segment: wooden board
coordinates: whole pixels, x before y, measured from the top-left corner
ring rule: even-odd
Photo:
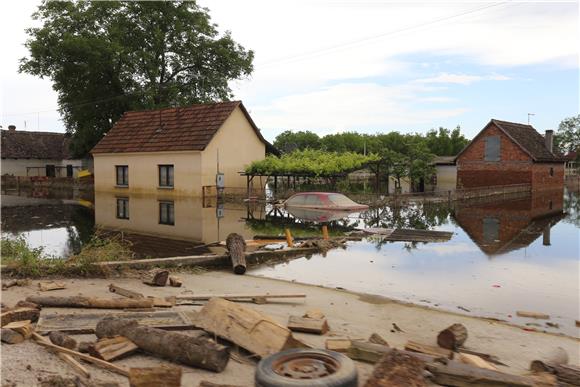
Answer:
[[[321,318],[317,319],[297,316],[290,316],[287,326],[291,331],[294,331],[322,335],[329,331],[329,327],[325,318]]]
[[[109,362],[125,357],[137,351],[139,347],[130,340],[122,336],[118,336],[110,338],[105,338],[98,340],[95,344],[90,347],[88,351],[90,355]]]
[[[110,316],[128,319],[136,319],[141,325],[146,326],[169,330],[178,330],[193,329],[194,327],[192,323],[185,313],[174,311],[156,311],[154,312],[132,312],[106,313],[46,314],[42,314],[37,324],[36,331],[40,333],[55,331],[65,332],[75,334],[94,333],[97,323],[106,316]]]
[[[452,354],[452,351],[447,349],[429,345],[423,344],[409,340],[406,344],[404,349],[408,351],[422,353],[433,356],[438,357],[451,358]]]

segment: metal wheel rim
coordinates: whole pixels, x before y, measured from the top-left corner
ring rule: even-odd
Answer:
[[[322,378],[333,374],[337,372],[340,366],[336,360],[330,356],[322,354],[301,353],[287,355],[282,357],[275,362],[272,367],[275,373],[281,376],[293,379],[307,380]]]

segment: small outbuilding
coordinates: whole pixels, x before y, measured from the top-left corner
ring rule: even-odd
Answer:
[[[492,119],[467,146],[456,156],[457,172],[457,188],[476,188],[511,185],[528,184],[534,189],[563,189],[564,181],[564,159],[553,152],[553,130],[547,130],[544,137],[530,125],[509,122]]]
[[[241,101],[228,102],[201,104],[186,107],[126,112],[121,118],[91,151],[94,161],[95,190],[104,192],[172,195],[200,197],[207,191],[215,193],[216,186],[238,189],[245,194],[246,178],[238,174],[250,163],[265,157],[267,147],[272,147],[263,137]]]

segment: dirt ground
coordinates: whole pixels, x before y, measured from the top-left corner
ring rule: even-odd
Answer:
[[[437,332],[454,323],[462,323],[468,328],[469,336],[465,346],[470,349],[498,356],[508,367],[499,367],[501,371],[516,374],[525,374],[531,361],[539,358],[558,347],[565,349],[569,355],[571,364],[580,364],[580,340],[568,337],[529,331],[502,323],[399,303],[380,297],[356,294],[344,291],[250,276],[238,276],[223,272],[210,272],[202,274],[179,274],[183,279],[183,288],[154,288],[143,284],[136,278],[90,279],[64,279],[68,289],[49,292],[53,295],[79,295],[109,297],[118,297],[108,292],[108,284],[113,283],[152,296],[162,297],[176,295],[219,293],[305,293],[308,298],[262,305],[245,304],[271,316],[282,324],[286,325],[289,315],[301,315],[309,309],[321,309],[326,315],[332,331],[323,336],[296,333],[296,337],[313,346],[323,348],[325,340],[330,337],[368,338],[374,331],[385,338],[392,347],[403,348],[408,339],[426,344],[436,345]],[[75,376],[75,372],[55,355],[31,341],[20,344],[1,346],[1,375],[2,385],[35,386],[40,378],[55,374]],[[201,380],[244,386],[253,386],[254,365],[231,359],[225,371],[219,374],[183,366],[182,386],[197,386]],[[32,281],[28,286],[11,288],[2,292],[2,302],[9,307],[30,295],[38,293],[37,281]],[[115,363],[127,367],[144,367],[158,365],[165,361],[146,355],[137,354]],[[128,386],[127,378],[87,365],[94,380],[119,382],[123,386]],[[372,369],[370,365],[357,362],[361,386],[368,377]],[[199,310],[202,306],[176,306],[176,310],[186,311]],[[94,335],[77,335],[79,341],[94,339]],[[71,312],[71,310],[52,308],[50,312]],[[393,322],[403,331],[393,331]]]

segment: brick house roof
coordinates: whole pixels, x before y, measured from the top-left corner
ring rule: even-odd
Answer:
[[[545,139],[533,126],[517,123],[492,119],[468,145],[456,156],[456,160],[468,148],[489,126],[493,124],[503,132],[517,145],[532,158],[533,161],[538,162],[563,162],[562,157],[549,151],[545,144]]]
[[[169,151],[184,151],[191,150],[200,151],[204,150],[219,129],[235,108],[240,107],[259,139],[266,144],[267,149],[272,146],[264,139],[240,100],[230,102],[224,102],[192,105],[187,107],[142,111],[134,111],[126,112],[92,150],[92,154],[101,153],[148,152]]]
[[[59,160],[70,159],[71,155],[69,150],[70,138],[67,134],[61,133],[14,130],[1,130],[1,157],[4,159],[42,159]]]

